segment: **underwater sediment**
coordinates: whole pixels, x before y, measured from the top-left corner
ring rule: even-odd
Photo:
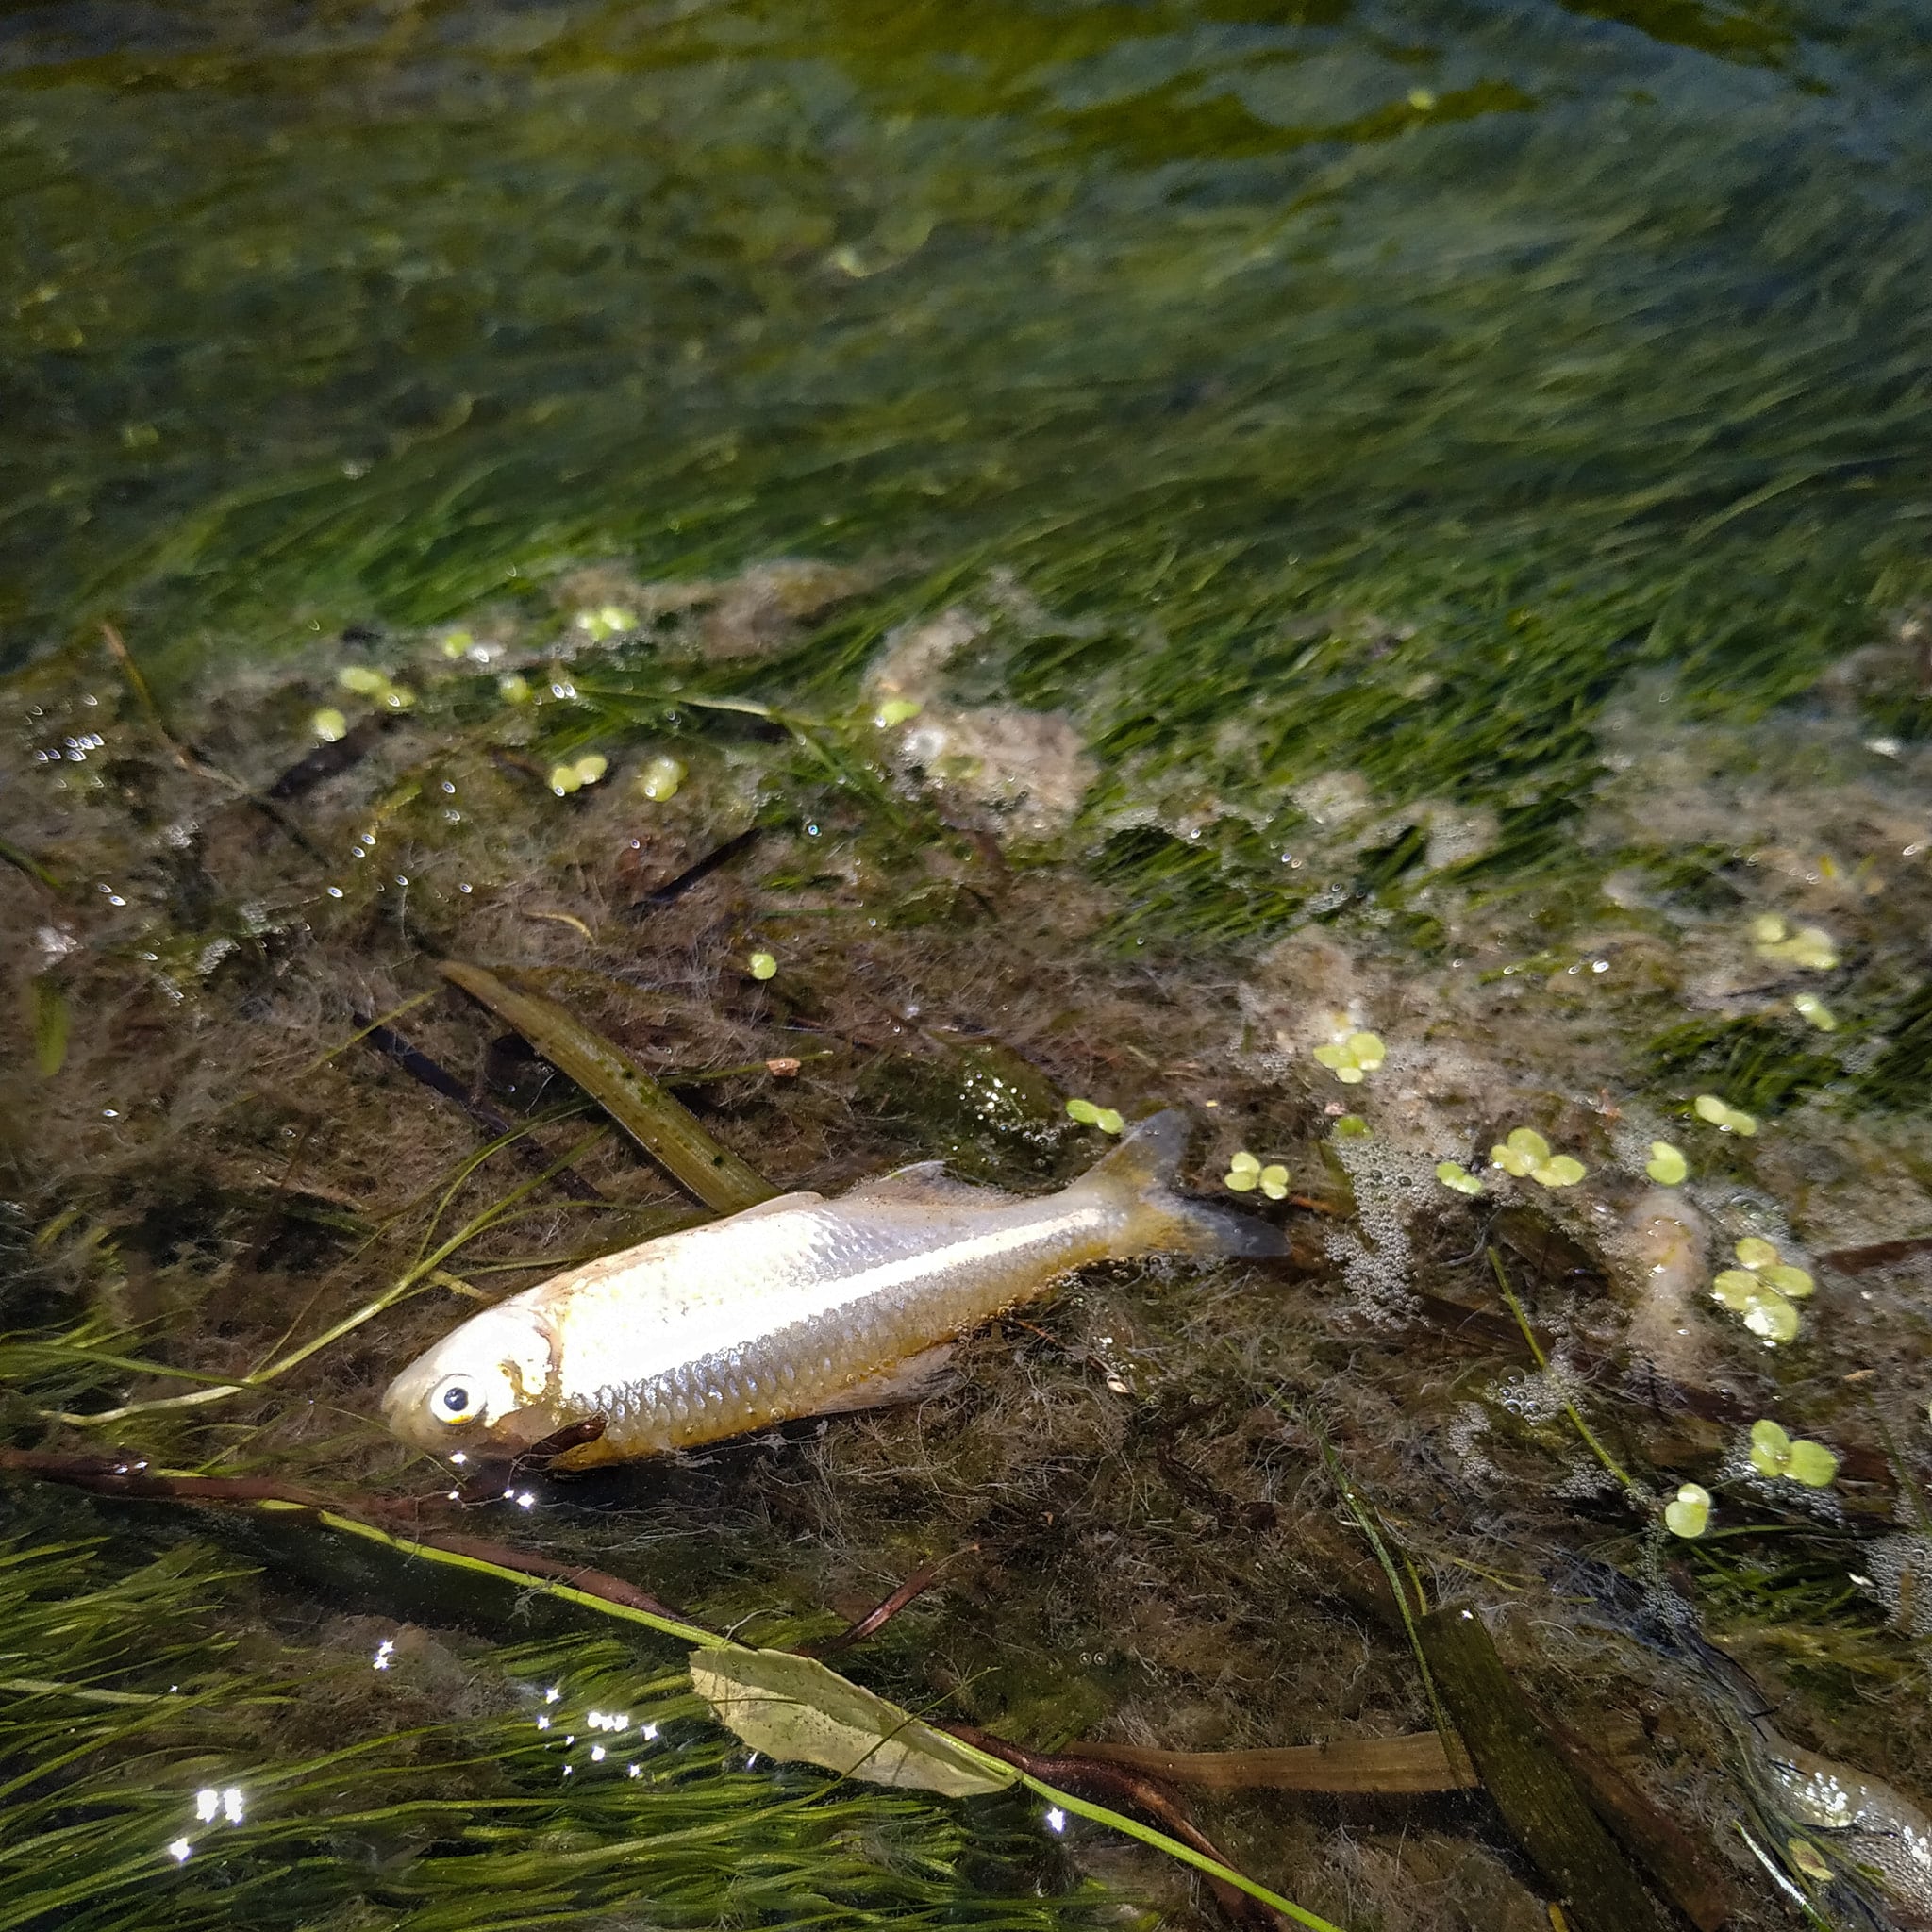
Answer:
[[[1004,590],[941,621],[849,589],[776,653],[710,653],[641,617],[590,637],[563,575],[554,600],[311,653],[237,703],[156,702],[86,645],[17,677],[7,877],[19,1050],[9,1060],[8,1430],[23,1450],[209,1480],[166,1504],[8,1487],[22,1601],[98,1592],[104,1629],[32,1640],[13,1744],[42,1830],[90,1861],[16,1923],[123,1923],[139,1894],[192,1924],[235,1923],[197,1878],[218,1865],[270,1924],[319,1856],[342,1904],[397,1924],[454,1924],[511,1881],[570,1910],[643,1907],[660,1924],[924,1913],[1189,1916],[1186,1876],[1089,1833],[1072,1855],[1022,1793],[948,1802],[745,1763],[646,1630],[614,1644],[590,1611],[438,1578],[409,1539],[506,1548],[606,1574],[769,1647],[821,1638],[917,1572],[932,1584],[838,1663],[912,1711],[1052,1757],[1140,1752],[1248,1875],[1337,1924],[1532,1924],[1543,1896],[1593,1922],[1478,1773],[1372,1768],[1454,1727],[1405,1624],[1445,1604],[1475,1607],[1526,1709],[1629,1807],[1619,1842],[1679,1835],[1688,1865],[1633,1866],[1647,1897],[1770,1925],[1793,1887],[1820,1911],[1914,1923],[1909,1883],[1763,1774],[1771,1737],[1908,1795],[1924,1740],[1924,1134],[1894,940],[1926,893],[1893,828],[1917,809],[1909,763],[1807,797],[1807,845],[1742,850],[1690,893],[1670,871],[1734,747],[1720,724],[1654,718],[1576,829],[1561,890],[1481,869],[1497,821],[1447,808],[1325,780],[1291,835],[1317,889],[1248,939],[1219,929],[1242,860],[1225,830],[1124,848],[1106,783],[1043,833],[1023,748],[997,774],[904,749],[927,697],[880,691],[920,624],[950,625],[932,701],[973,708],[957,655],[999,640]],[[932,1395],[576,1478],[531,1470],[482,1501],[384,1429],[380,1390],[412,1356],[506,1292],[713,1211],[614,1125],[655,1092],[766,1187],[840,1188],[917,1159],[1024,1193],[1066,1182],[1157,1106],[1187,1110],[1192,1192],[1271,1217],[1283,1258],[1086,1270],[1035,1310],[974,1333]],[[555,1062],[450,983],[467,960],[652,1076],[626,1103],[529,1018]],[[360,1547],[311,1513],[205,1514],[235,1484],[390,1524],[405,1543]],[[686,1740],[632,1812],[630,1762],[576,1705]],[[144,1659],[113,1633],[130,1591],[175,1607],[177,1650]],[[1825,711],[1782,726],[1819,758],[1859,727]],[[95,1725],[80,1755],[43,1761],[66,1697]],[[213,1743],[170,1699],[249,1713]],[[135,1803],[116,1768],[140,1749],[167,1772]],[[1738,770],[1730,793],[1773,821],[1793,808]],[[625,1849],[691,1836],[683,1877]],[[1288,1760],[1305,1745],[1335,1754],[1330,1784]],[[521,1622],[575,1617],[532,1653]],[[1325,917],[1322,881],[1357,880]]]

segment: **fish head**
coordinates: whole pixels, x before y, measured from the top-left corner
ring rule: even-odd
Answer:
[[[413,1446],[445,1457],[456,1452],[499,1449],[516,1452],[530,1447],[559,1425],[551,1407],[557,1384],[558,1347],[552,1329],[538,1309],[512,1302],[483,1312],[463,1324],[397,1375],[382,1397],[382,1411],[392,1432]]]

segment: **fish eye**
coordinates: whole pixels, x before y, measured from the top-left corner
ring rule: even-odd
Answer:
[[[445,1379],[433,1392],[429,1402],[432,1411],[440,1420],[455,1424],[470,1419],[475,1398],[465,1377],[458,1376]]]

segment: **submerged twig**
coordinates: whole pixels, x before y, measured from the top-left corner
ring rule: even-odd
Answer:
[[[672,903],[758,842],[763,837],[763,828],[755,825],[727,840],[695,861],[675,876],[643,895],[631,909],[638,911],[661,908]]]
[[[1583,1932],[1672,1932],[1673,1922],[1604,1824],[1507,1673],[1480,1617],[1469,1607],[1442,1607],[1421,1620],[1418,1633],[1446,1706],[1483,1781],[1514,1836],[1560,1897]]]
[[[960,1557],[976,1553],[980,1545],[971,1544],[950,1556],[924,1564],[867,1614],[849,1624],[847,1628],[820,1642],[801,1646],[806,1654],[821,1659],[847,1649],[874,1634],[936,1582],[946,1567]]]
[[[654,1079],[568,1010],[542,996],[519,991],[485,969],[451,959],[441,964],[442,974],[514,1027],[529,1045],[595,1098],[625,1132],[706,1206],[728,1214],[776,1197],[779,1191],[706,1131],[693,1116]]]
[[[1385,1739],[1349,1739],[1323,1744],[1198,1752],[1082,1741],[1077,1748],[1079,1757],[1116,1764],[1200,1790],[1229,1791],[1263,1789],[1337,1795],[1414,1795],[1474,1789],[1481,1782],[1462,1754],[1450,1755],[1438,1732],[1426,1731]]]
[[[1700,1932],[1717,1932],[1731,1915],[1730,1894],[1722,1871],[1701,1842],[1626,1778],[1613,1764],[1532,1701],[1530,1707],[1583,1788],[1591,1807],[1615,1837]]]
[[[1859,1274],[1893,1266],[1932,1253],[1932,1236],[1924,1236],[1836,1249],[1817,1255],[1819,1264],[1847,1274]]]
[[[345,772],[366,756],[401,714],[391,710],[377,710],[361,719],[340,738],[321,744],[285,770],[265,790],[265,798],[282,802],[304,794],[329,778]]]
[[[1224,1912],[1237,1924],[1275,1932],[1284,1917],[1316,1932],[1339,1932],[1329,1922],[1241,1876],[1193,1823],[1181,1800],[1141,1771],[1088,1757],[1035,1753],[963,1724],[935,1726],[1000,1762],[1017,1768],[1029,1787],[1075,1812],[1091,1817],[1100,1809],[1085,1793],[1097,1790],[1109,1803],[1099,1819],[1149,1842],[1166,1841],[1164,1847],[1204,1872]],[[1124,1805],[1154,1821],[1158,1829],[1152,1835],[1110,1807]]]

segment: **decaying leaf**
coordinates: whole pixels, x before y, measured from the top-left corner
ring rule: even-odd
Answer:
[[[1018,1774],[945,1735],[892,1704],[848,1681],[815,1659],[789,1653],[725,1645],[695,1651],[690,1664],[692,1685],[725,1726],[751,1747],[780,1760],[806,1762],[874,1783],[961,1797],[993,1792],[1015,1783]]]

